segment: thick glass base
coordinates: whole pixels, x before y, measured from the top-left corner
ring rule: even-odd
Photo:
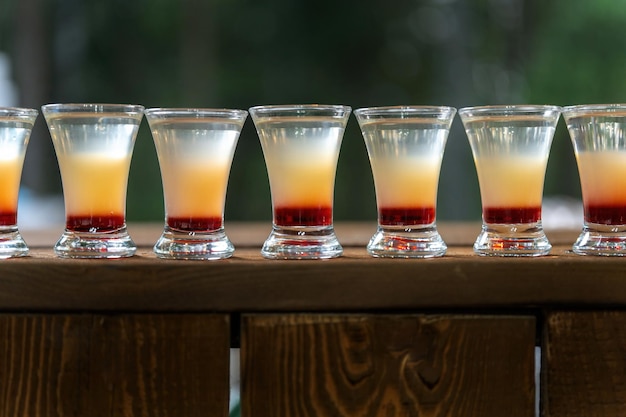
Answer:
[[[17,228],[12,226],[10,227],[5,226],[0,228],[0,259],[5,259],[15,257],[21,257],[29,255],[29,250],[25,242],[21,236]]]
[[[375,257],[406,258],[425,258],[438,257],[442,256],[446,253],[447,247],[434,225],[418,228],[379,226],[377,231],[371,239],[367,246],[367,250],[369,254]]]
[[[58,241],[54,247],[54,251],[57,256],[65,258],[114,258],[129,257],[135,254],[137,247],[128,234],[126,226],[114,232],[88,233],[79,233],[66,230]]]
[[[263,257],[270,259],[325,259],[338,257],[343,254],[343,249],[336,237],[333,226],[319,227],[282,227],[274,225],[272,231],[262,247],[261,253]]]
[[[165,226],[164,231],[154,247],[153,250],[157,257],[165,259],[190,260],[217,260],[231,257],[233,255],[235,248],[226,235],[223,229],[208,233],[186,232],[180,232]]]
[[[480,255],[491,256],[530,257],[547,255],[550,251],[552,247],[545,234],[542,227],[541,222],[526,224],[483,224],[482,229],[473,246],[474,252]]]
[[[572,248],[573,252],[577,254],[584,255],[611,256],[626,256],[626,227],[622,225],[618,226],[606,225],[593,225],[585,225],[582,232],[577,239]]]

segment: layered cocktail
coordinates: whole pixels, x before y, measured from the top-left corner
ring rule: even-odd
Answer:
[[[55,246],[55,253],[61,257],[82,258],[112,258],[132,256],[136,250],[136,246],[128,234],[125,221],[127,184],[132,153],[139,125],[143,116],[143,107],[134,105],[98,104],[49,104],[41,107],[50,132],[59,164],[64,194],[66,221],[65,231]]]
[[[344,131],[351,109],[345,106],[301,105],[297,106],[258,106],[250,109],[261,143],[270,182],[273,210],[273,229],[262,249],[262,255],[268,258],[301,259],[330,258],[340,256],[343,250],[336,238],[333,226],[333,201],[336,166]]]
[[[218,259],[230,257],[235,249],[223,230],[224,209],[228,180],[233,156],[240,133],[248,113],[242,110],[212,109],[154,109],[145,111],[152,133],[158,156],[163,184],[166,216],[164,232],[154,247],[155,254],[161,258],[184,259]]]
[[[607,105],[584,105],[565,107],[563,113],[570,134],[578,166],[582,193],[584,214],[584,224],[582,232],[574,244],[572,249],[576,253],[585,255],[626,256],[626,104],[611,104]]]
[[[22,170],[25,154],[33,126],[38,114],[37,110],[21,108],[1,107],[0,112],[0,259],[14,257],[25,256],[29,253],[29,249],[20,234],[17,226],[18,198]]]
[[[355,114],[360,126],[367,149],[374,180],[378,212],[378,229],[366,248],[371,255],[383,257],[432,257],[444,255],[447,248],[436,228],[436,202],[440,168],[449,131],[456,109],[449,107],[403,106],[356,109]]]
[[[547,160],[547,155],[537,156],[512,156],[505,155],[501,156],[478,156],[475,163],[481,189],[482,210],[483,220],[488,224],[529,224],[541,221],[543,185]]]
[[[64,189],[66,217],[66,229],[71,232],[88,233],[115,232],[125,227],[126,186],[130,162],[130,155],[100,155],[96,153],[68,154],[61,152],[57,157],[61,173]]]
[[[560,108],[556,106],[487,106],[459,109],[471,147],[477,172],[481,196],[483,216],[483,228],[474,245],[475,252],[484,255],[520,256],[539,256],[549,253],[551,246],[543,230],[541,219],[541,213],[544,178],[551,144],[560,113]]]

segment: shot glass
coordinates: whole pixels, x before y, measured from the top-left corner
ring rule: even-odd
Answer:
[[[18,229],[17,222],[18,197],[22,170],[25,154],[34,123],[38,115],[38,111],[34,109],[4,107],[0,107],[0,259],[25,256],[29,254],[29,250]]]
[[[515,105],[511,106],[492,106],[464,108],[459,110],[470,144],[478,176],[482,205],[483,227],[473,246],[475,253],[482,255],[521,256],[539,256],[548,254],[552,247],[544,232],[541,220],[543,185],[550,148],[561,110],[558,106]]]
[[[563,112],[573,146],[577,162],[581,186],[584,214],[583,230],[573,245],[573,252],[583,255],[626,256],[626,104],[607,104],[605,105],[581,105],[564,107]]]
[[[274,259],[314,259],[333,258],[342,255],[343,249],[336,237],[333,225],[333,201],[336,166],[344,131],[351,111],[351,107],[330,105],[292,105],[288,106],[257,106],[249,109],[259,136],[269,177],[273,210],[273,229],[260,251],[264,257]]]
[[[242,128],[247,117],[247,112],[242,110],[214,109],[179,109],[153,108],[145,111],[157,152],[163,184],[165,205],[165,228],[153,249],[157,257],[168,259],[208,260],[227,258],[233,255],[234,247],[224,232],[224,208],[228,179],[235,149]]]
[[[360,126],[367,150],[374,179],[378,212],[378,228],[366,247],[368,253],[376,257],[423,258],[443,256],[448,248],[436,229],[436,203],[440,169],[445,147],[451,124],[457,109],[450,107],[420,106],[395,106],[356,109],[354,113]]]
[[[64,195],[66,222],[64,233],[53,248],[57,256],[68,258],[115,258],[132,256],[136,251],[136,246],[127,232],[125,214],[127,182],[134,143],[143,114],[143,107],[138,105],[108,104],[49,104],[41,107],[52,138],[60,170]]]

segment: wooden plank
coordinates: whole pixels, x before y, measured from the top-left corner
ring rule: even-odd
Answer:
[[[626,415],[626,311],[590,311],[586,312],[556,311],[547,315],[545,329],[545,342],[542,378],[542,401],[545,417],[620,416]]]
[[[370,257],[363,248],[346,248],[345,257],[324,261],[282,261],[261,259],[258,249],[240,249],[232,259],[213,262],[168,261],[156,259],[149,248],[140,248],[139,255],[130,259],[108,260],[79,260],[57,259],[51,252],[41,256],[35,249],[31,258],[8,260],[0,263],[0,311],[193,312],[213,311],[227,313],[243,311],[330,311],[403,310],[457,308],[504,308],[567,307],[579,305],[607,306],[626,305],[626,284],[623,260],[581,256],[565,253],[534,259],[480,257],[473,254],[471,247],[451,248],[449,254],[440,259],[378,259]]]
[[[84,399],[82,395],[87,381],[87,373],[85,367],[88,351],[90,326],[91,322],[89,316],[39,315],[0,315],[0,416],[7,417],[29,416],[27,417],[78,416],[83,415]]]
[[[122,315],[118,316],[96,316],[93,323],[92,350],[90,364],[89,399],[89,417],[120,417],[156,415],[163,417],[227,416],[229,401],[229,316],[219,315]]]
[[[520,416],[529,417],[534,415],[534,358],[535,322],[534,317],[371,315],[245,315],[242,319],[242,417],[297,417],[354,416],[366,417],[407,416]]]
[[[229,316],[219,315],[123,315],[119,316],[65,315],[6,315],[0,315],[0,417],[89,416],[125,417],[155,415],[163,417],[174,416],[227,416],[229,401]]]

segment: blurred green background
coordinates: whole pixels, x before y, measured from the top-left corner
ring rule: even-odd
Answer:
[[[457,106],[528,103],[560,105],[626,101],[626,0],[358,0],[179,0],[114,0],[86,2],[82,0],[3,0],[0,4],[0,63],[6,64],[0,74],[6,89],[2,104],[36,108],[51,102],[107,102],[141,104],[147,107],[211,107],[248,109],[252,105],[308,103],[341,104],[357,107],[405,104],[428,104]],[[226,204],[226,220],[271,220],[269,185],[260,146],[252,121],[248,119],[239,141],[232,168]],[[335,220],[376,220],[376,207],[372,177],[364,145],[356,120],[352,116],[345,134],[339,161],[335,192]],[[450,134],[442,166],[438,204],[438,220],[480,219],[479,189],[467,139],[457,116]],[[158,162],[150,133],[144,119],[138,136],[129,179],[127,218],[131,221],[163,221],[163,201]],[[22,183],[39,195],[60,195],[61,187],[57,164],[45,123],[41,115],[31,138]],[[580,192],[574,156],[562,119],[554,140],[546,176],[545,195],[580,197]]]

